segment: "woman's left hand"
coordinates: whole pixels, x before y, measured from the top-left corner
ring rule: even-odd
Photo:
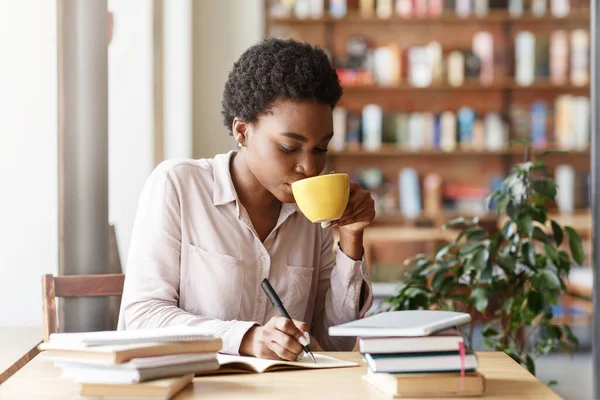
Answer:
[[[349,199],[348,204],[344,213],[340,219],[332,222],[332,226],[338,226],[340,230],[340,234],[349,235],[361,234],[364,230],[373,220],[375,216],[374,200],[372,198],[370,192],[366,191],[357,182],[351,182],[350,187]]]

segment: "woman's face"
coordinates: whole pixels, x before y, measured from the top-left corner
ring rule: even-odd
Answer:
[[[249,168],[258,181],[281,202],[290,203],[294,202],[291,187],[292,183],[301,179],[318,175],[322,172],[325,166],[327,147],[333,135],[333,124],[331,107],[326,104],[319,104],[313,101],[305,101],[281,100],[274,103],[270,113],[261,115],[255,123],[245,125],[245,134],[243,140],[245,155]],[[234,121],[234,133],[236,130]]]

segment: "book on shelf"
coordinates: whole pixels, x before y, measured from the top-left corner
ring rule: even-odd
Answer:
[[[111,400],[168,400],[172,398],[184,389],[194,379],[194,373],[174,377],[159,379],[147,382],[136,384],[112,384],[82,383],[78,384],[78,395],[87,398],[93,398]]]
[[[462,379],[460,373],[408,373],[404,374],[376,373],[369,370],[362,378],[370,384],[389,397],[402,398],[422,398],[439,397],[441,398],[471,396],[482,396],[485,392],[485,378],[480,372],[467,372]],[[461,378],[463,381],[463,385],[461,389]],[[434,386],[431,382],[435,382]]]

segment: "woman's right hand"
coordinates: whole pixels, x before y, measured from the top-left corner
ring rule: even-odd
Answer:
[[[254,356],[258,358],[279,359],[291,361],[295,361],[299,355],[303,351],[301,343],[308,344],[309,340],[304,336],[304,332],[309,332],[309,326],[305,322],[293,320],[293,322],[285,317],[273,317],[263,326],[255,326],[248,330],[241,342],[240,347],[240,354]]]

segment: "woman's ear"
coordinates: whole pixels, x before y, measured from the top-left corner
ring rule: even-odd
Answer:
[[[235,117],[232,124],[232,132],[235,139],[238,143],[238,147],[243,147],[247,139],[248,129],[248,124],[236,117]]]

